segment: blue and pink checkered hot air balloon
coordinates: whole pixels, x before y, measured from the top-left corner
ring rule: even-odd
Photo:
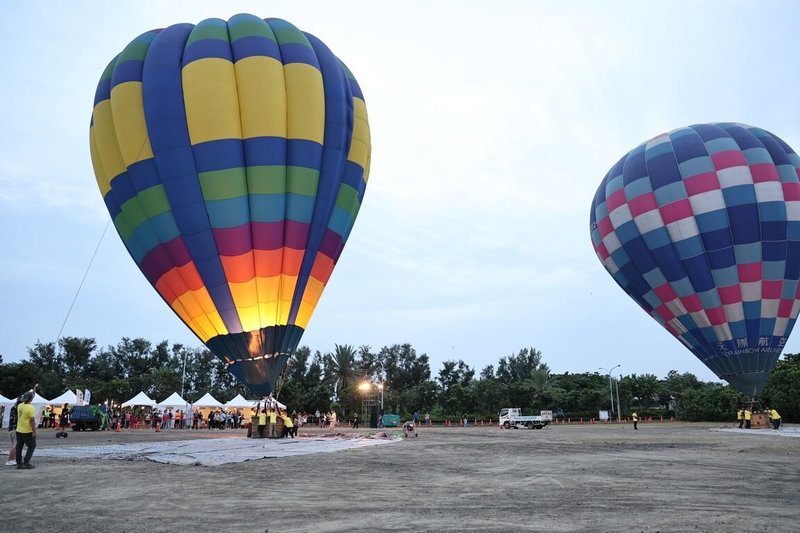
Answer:
[[[270,395],[288,358],[292,355],[348,238],[363,198],[369,173],[371,147],[366,108],[359,85],[344,64],[319,40],[283,20],[237,15],[228,20],[208,19],[196,25],[180,24],[142,34],[111,61],[98,83],[90,128],[91,156],[99,188],[118,232],[132,258],[161,297],[211,351],[226,362],[230,371],[257,395]]]
[[[689,126],[660,135],[628,152],[605,176],[593,200],[590,218],[592,243],[601,262],[623,290],[722,379],[749,396],[761,393],[800,312],[797,287],[800,276],[800,157],[781,139],[762,129],[741,124],[719,123]]]

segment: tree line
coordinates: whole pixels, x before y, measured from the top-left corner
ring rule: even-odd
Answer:
[[[573,418],[597,418],[599,410],[617,411],[624,417],[634,410],[643,416],[670,416],[689,421],[724,421],[734,419],[737,407],[747,399],[732,387],[714,382],[705,382],[688,372],[670,371],[662,380],[653,374],[627,375],[610,381],[607,375],[596,372],[552,374],[540,351],[532,347],[499,358],[497,363],[477,371],[462,360],[446,360],[434,375],[427,354],[418,354],[410,344],[396,344],[375,350],[368,346],[336,345],[331,352],[314,351],[303,345],[292,356],[277,398],[291,409],[311,413],[335,408],[345,418],[361,410],[365,397],[363,383],[369,383],[373,394],[378,383],[382,386],[385,411],[407,417],[414,413],[430,413],[434,420],[469,418],[496,419],[500,407],[521,407],[526,414],[549,408],[557,416]],[[250,398],[249,391],[228,372],[224,363],[205,348],[192,348],[166,341],[155,344],[141,338],[124,338],[114,346],[99,347],[93,338],[64,337],[56,343],[37,342],[20,362],[4,363],[0,354],[0,393],[14,398],[38,382],[42,396],[54,397],[69,389],[90,389],[95,401],[123,402],[141,391],[160,401],[177,390],[190,402],[209,391],[222,402],[239,393]],[[800,421],[800,354],[785,354],[772,373],[762,401],[779,409],[785,421]]]

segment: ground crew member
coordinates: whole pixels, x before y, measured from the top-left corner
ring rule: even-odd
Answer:
[[[293,436],[293,423],[290,417],[285,413],[281,413],[281,417],[284,423],[284,426],[282,438],[289,436]]]
[[[274,407],[271,407],[268,414],[269,422],[269,438],[277,438],[276,431],[277,413]]]
[[[632,415],[632,419],[634,427],[634,430],[638,430],[638,414],[635,412],[633,412]]]
[[[743,428],[744,420],[744,409],[742,406],[737,412],[737,419],[739,423],[737,428],[741,429]]]
[[[751,427],[751,417],[752,413],[750,409],[751,408],[745,408],[744,415],[745,425],[745,429],[750,429]]]
[[[35,409],[31,403],[34,397],[34,391],[28,391],[22,395],[22,402],[17,406],[16,447],[16,461],[17,469],[33,469],[34,465],[30,464],[31,458],[36,447],[36,432]],[[24,459],[22,453],[23,447],[27,448]]]
[[[780,428],[781,422],[781,417],[779,413],[773,408],[769,410],[770,412],[769,416],[771,421],[773,425],[773,429],[777,430]]]
[[[258,415],[258,430],[259,438],[264,438],[265,429],[266,425],[267,417],[267,413],[264,411],[259,411],[257,417]]]

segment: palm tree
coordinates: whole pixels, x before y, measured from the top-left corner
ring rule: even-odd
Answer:
[[[350,345],[340,345],[336,344],[334,352],[326,356],[326,376],[333,385],[333,395],[338,399],[340,391],[352,384],[355,378],[355,364],[356,349]]]
[[[532,372],[531,380],[535,405],[537,405],[541,408],[543,400],[549,397],[553,391],[554,387],[549,368],[546,364],[542,363]]]

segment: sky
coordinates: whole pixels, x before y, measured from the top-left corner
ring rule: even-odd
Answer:
[[[645,2],[421,1],[160,2],[13,2],[0,19],[0,53],[2,57],[0,152],[0,349],[4,362],[20,361],[37,341],[52,342],[61,336],[94,337],[100,346],[115,345],[125,336],[203,346],[143,278],[111,226],[101,240],[109,218],[95,181],[88,148],[88,130],[96,84],[105,66],[128,42],[149,29],[242,13],[282,18],[323,40],[356,76],[366,99],[372,138],[372,164],[365,199],[351,236],[300,344],[330,352],[338,344],[383,346],[406,342],[429,357],[434,377],[445,360],[463,360],[477,371],[527,347],[537,348],[553,372],[607,372],[664,376],[673,369],[716,381],[715,375],[632,301],[616,284],[595,256],[589,236],[589,209],[598,185],[615,162],[636,145],[663,132],[697,123],[728,121],[761,126],[800,150],[800,32],[796,31],[800,5],[780,2],[706,1]],[[790,338],[784,352],[800,352],[800,334]]]

